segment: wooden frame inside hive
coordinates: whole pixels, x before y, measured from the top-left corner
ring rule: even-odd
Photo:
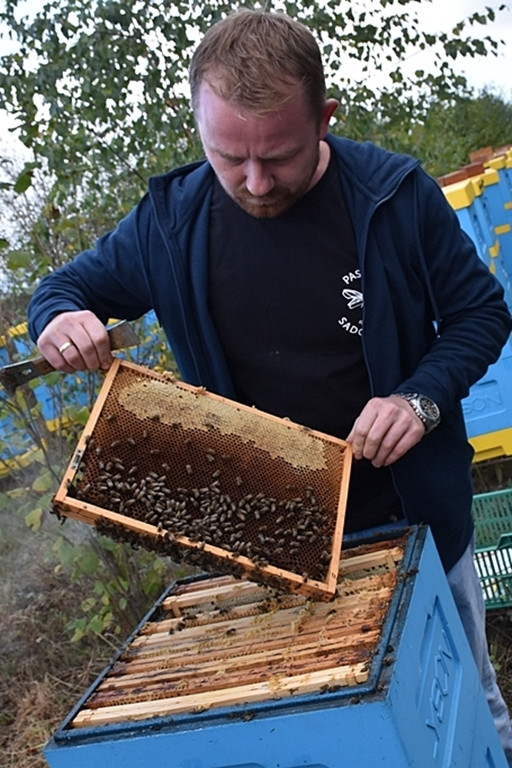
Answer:
[[[249,578],[286,590],[325,599],[333,598],[336,589],[351,462],[350,446],[344,441],[239,404],[142,367],[118,359],[113,362],[72,459],[54,499],[54,511],[61,516],[69,516],[96,526],[100,532],[170,555],[173,559]]]
[[[198,578],[175,584],[128,642],[69,719],[69,727],[76,730],[182,715],[198,715],[226,707],[241,706],[240,716],[245,717],[245,708],[272,700],[288,701],[297,696],[333,693],[352,687],[354,696],[384,662],[383,656],[392,604],[399,593],[408,538],[407,534],[395,540],[354,547],[343,552],[338,593],[332,602],[312,601],[301,595],[276,593],[267,587],[225,576]]]

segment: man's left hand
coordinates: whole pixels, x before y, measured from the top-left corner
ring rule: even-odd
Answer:
[[[407,401],[402,398],[393,396],[382,398],[372,398],[365,406],[356,420],[346,441],[352,444],[354,459],[366,458],[376,467],[389,466],[399,459],[411,448],[421,440],[425,433],[425,427],[421,420],[415,413]]]

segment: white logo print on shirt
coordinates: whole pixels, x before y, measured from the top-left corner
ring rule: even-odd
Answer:
[[[344,289],[341,293],[342,296],[347,299],[347,305],[349,309],[353,309],[363,306],[363,296],[361,292],[356,290],[350,289]]]
[[[355,283],[357,287],[355,288],[344,288],[340,291],[340,295],[345,299],[347,308],[351,316],[344,316],[338,319],[338,323],[348,334],[362,336],[362,309],[364,305],[363,293],[356,288],[360,287],[360,281],[361,275],[360,270],[356,270],[341,277],[342,282],[348,285]]]

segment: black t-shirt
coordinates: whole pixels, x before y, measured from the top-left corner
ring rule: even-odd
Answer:
[[[211,209],[209,302],[210,310],[224,349],[239,401],[320,431],[342,438],[347,436],[355,419],[371,394],[362,350],[363,300],[360,271],[354,234],[339,182],[335,163],[332,158],[328,168],[320,181],[289,210],[276,218],[258,219],[244,212],[215,181]],[[382,524],[398,514],[399,505],[388,469],[377,470],[367,461],[355,462],[350,484],[346,531]]]

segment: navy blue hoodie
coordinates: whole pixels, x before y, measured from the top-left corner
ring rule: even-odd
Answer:
[[[471,514],[471,448],[467,441],[460,401],[468,395],[469,389],[498,357],[512,327],[501,286],[477,255],[472,241],[460,229],[458,220],[435,180],[426,174],[414,158],[387,152],[369,143],[360,143],[328,136],[328,142],[337,159],[342,187],[353,223],[359,255],[364,296],[363,349],[373,396],[386,396],[397,391],[420,392],[438,402],[442,416],[441,424],[390,468],[409,523],[429,523],[446,571],[457,561],[470,541],[473,529]],[[98,240],[97,245],[40,282],[28,309],[30,333],[35,341],[47,323],[61,311],[91,309],[104,323],[111,317],[134,319],[153,308],[167,336],[184,380],[235,400],[235,395],[225,357],[208,309],[208,241],[213,172],[208,162],[199,162],[151,179],[146,196],[115,229]]]

